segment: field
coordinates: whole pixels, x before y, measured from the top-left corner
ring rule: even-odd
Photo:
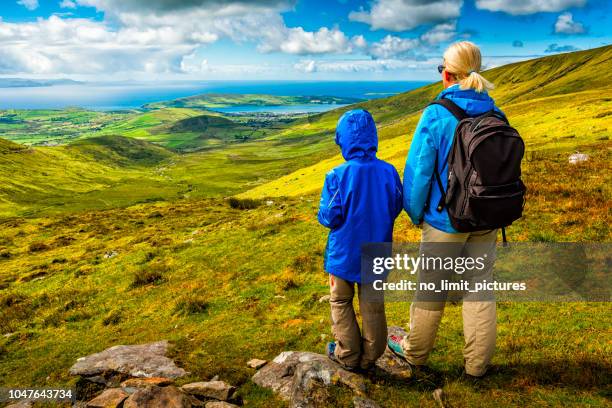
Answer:
[[[60,129],[47,125],[45,132],[56,131],[62,146],[32,147],[27,132],[10,123],[10,142],[0,140],[0,387],[74,385],[67,370],[77,358],[117,344],[133,344],[164,339],[174,342],[172,355],[193,375],[183,381],[217,376],[240,386],[239,392],[248,407],[284,406],[273,394],[252,384],[246,361],[253,357],[271,359],[283,350],[321,351],[330,338],[329,306],[317,300],[328,291],[322,263],[326,232],[316,221],[318,194],[324,174],[340,160],[332,135],[338,115],[347,108],[263,127],[262,133],[246,140],[235,140],[231,130],[214,145],[182,143],[183,126],[221,125],[236,120],[231,126],[243,126],[238,120],[187,107],[162,107],[149,111],[109,115],[100,134],[85,129],[64,140]],[[526,215],[508,230],[510,240],[546,242],[562,241],[609,242],[611,217],[612,75],[605,65],[612,57],[612,46],[503,66],[484,74],[498,85],[493,95],[525,139],[527,151],[523,169],[528,190]],[[453,406],[610,406],[612,376],[610,304],[609,303],[499,303],[498,308],[498,342],[492,373],[478,385],[462,379],[461,306],[448,306],[430,364],[434,375],[431,380],[399,383],[376,380],[369,384],[368,395],[386,407],[436,406],[430,391],[442,386]],[[423,107],[441,89],[438,83],[400,95],[358,104],[371,111],[380,127],[380,157],[393,162],[401,172],[413,130]],[[395,241],[418,241],[421,232],[402,214],[395,227]],[[408,326],[408,304],[391,302],[387,307],[389,324]],[[568,156],[576,150],[590,155],[588,161],[570,166]],[[192,123],[203,114],[208,118],[206,123]],[[37,115],[30,111],[17,111],[14,115]]]

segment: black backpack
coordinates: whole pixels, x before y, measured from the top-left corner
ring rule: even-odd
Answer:
[[[446,207],[452,226],[459,232],[468,232],[501,228],[504,243],[506,242],[505,227],[521,217],[525,201],[526,188],[521,179],[521,163],[525,148],[524,143],[518,132],[510,126],[504,115],[494,109],[476,117],[471,117],[462,109],[449,99],[440,99],[430,103],[443,106],[455,116],[459,122],[454,133],[454,140],[448,158],[448,188],[445,193],[438,170],[437,156],[434,174],[442,196],[436,210],[440,212]]]

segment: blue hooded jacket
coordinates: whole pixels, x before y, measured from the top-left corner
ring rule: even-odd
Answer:
[[[438,169],[445,192],[447,188],[448,168],[447,160],[453,142],[455,129],[458,123],[457,119],[446,109],[439,105],[431,105],[425,109],[418,124],[411,144],[404,171],[403,200],[404,208],[414,224],[419,225],[423,220],[435,228],[444,232],[453,233],[457,232],[451,225],[446,208],[439,213],[436,208],[441,197],[441,193],[434,179],[434,168],[436,156],[438,160]],[[470,116],[477,116],[493,109],[501,112],[495,105],[493,99],[485,92],[480,93],[470,89],[462,91],[458,85],[454,85],[442,91],[436,99],[446,98],[452,100]]]
[[[331,229],[329,234],[325,257],[325,271],[350,282],[361,283],[361,245],[366,243],[381,242],[391,242],[394,222],[402,209],[402,195],[400,178],[395,168],[390,164],[376,158],[378,141],[375,123],[370,113],[364,110],[353,110],[345,113],[338,122],[335,142],[340,146],[345,162],[327,173],[321,196],[318,219],[321,224]]]

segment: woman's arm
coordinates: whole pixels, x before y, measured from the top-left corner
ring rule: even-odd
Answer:
[[[404,172],[403,197],[404,208],[413,223],[417,225],[421,223],[423,219],[423,215],[426,207],[433,175],[436,155],[437,153],[436,143],[434,139],[436,123],[435,111],[435,107],[431,106],[426,109],[421,117],[416,129],[409,151]]]

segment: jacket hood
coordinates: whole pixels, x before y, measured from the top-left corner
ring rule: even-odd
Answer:
[[[369,112],[365,110],[360,109],[349,111],[342,115],[337,124],[335,142],[340,146],[342,154],[345,160],[349,160],[359,158],[371,158],[375,157],[378,146],[377,132],[374,120]]]
[[[487,92],[478,92],[472,89],[461,90],[459,85],[454,85],[447,88],[440,93],[436,99],[446,98],[451,100],[464,110],[465,110],[468,115],[479,115],[495,108],[494,100],[489,96]]]

